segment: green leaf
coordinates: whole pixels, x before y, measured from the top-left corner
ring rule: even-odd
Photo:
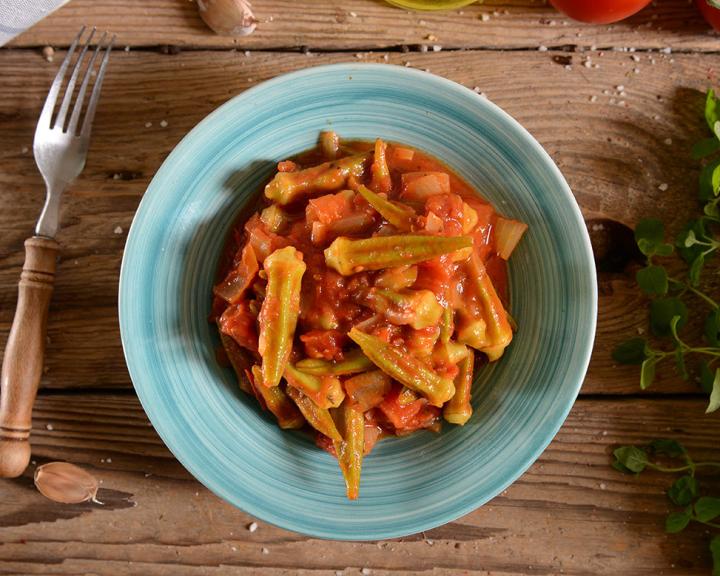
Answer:
[[[709,522],[711,521],[720,515],[720,498],[714,497],[700,497],[695,504],[695,514],[698,520],[702,522]]]
[[[691,516],[691,511],[688,509],[683,512],[674,512],[669,514],[666,518],[665,529],[667,533],[678,533],[684,530],[690,522]]]
[[[683,301],[677,298],[672,297],[668,298],[661,298],[651,301],[650,306],[650,324],[651,330],[655,335],[663,337],[671,335],[671,324],[673,317],[679,316],[678,328],[684,327],[687,322],[688,316],[688,312],[687,307]]]
[[[705,263],[705,256],[703,253],[699,253],[694,260],[693,260],[688,273],[691,285],[695,287],[699,286],[700,280],[700,276]]]
[[[707,316],[704,325],[704,330],[705,336],[709,344],[714,347],[720,346],[720,308],[716,308]]]
[[[710,130],[714,132],[714,128],[715,124],[719,119],[720,110],[718,108],[718,103],[713,90],[709,89],[706,96],[705,113],[705,119]]]
[[[683,245],[685,248],[689,248],[697,244],[697,239],[695,234],[693,230],[688,230],[684,240]]]
[[[645,340],[641,338],[632,338],[616,346],[612,353],[612,358],[617,362],[623,364],[641,364],[648,356],[647,351],[647,344]]]
[[[697,482],[694,477],[687,475],[679,478],[675,481],[667,492],[668,496],[673,503],[680,506],[687,506],[698,496],[698,489]]]
[[[615,458],[615,463],[616,463],[622,466],[622,471],[637,473],[642,472],[645,468],[648,462],[647,453],[643,450],[635,446],[623,446],[614,450],[613,454]]]
[[[703,359],[700,363],[700,385],[703,391],[709,395],[712,392],[715,375],[709,367],[708,363]]]
[[[720,138],[720,121],[716,121],[713,127],[713,133],[714,133],[716,137]]]
[[[647,256],[651,256],[655,254],[658,246],[664,243],[664,225],[660,220],[654,219],[644,219],[637,223],[634,234],[636,242],[641,252]]]
[[[649,358],[644,361],[641,366],[640,385],[641,389],[645,390],[652,384],[655,378],[655,367],[657,363],[657,359],[653,357],[654,358]]]
[[[655,439],[649,444],[650,449],[656,454],[663,454],[672,458],[677,458],[686,454],[686,449],[678,441],[671,439]]]
[[[714,159],[702,168],[699,177],[699,195],[701,200],[706,201],[713,199],[715,195],[713,185],[713,173],[720,164],[720,159]]]
[[[676,370],[683,380],[687,380],[689,376],[686,366],[685,361],[685,356],[682,348],[678,347],[675,351]]]
[[[708,405],[706,409],[706,414],[714,412],[720,408],[720,368],[718,368],[715,373],[715,374],[712,386]]]
[[[691,155],[694,160],[699,160],[720,150],[720,140],[716,137],[710,137],[695,143],[692,147]]]
[[[716,198],[715,200],[711,201],[704,205],[703,210],[705,215],[711,218],[720,218],[720,211],[718,208],[718,203],[720,200]]]
[[[713,561],[713,569],[712,576],[720,576],[720,535],[713,537],[710,543],[710,549]]]
[[[667,273],[664,267],[655,265],[649,265],[637,271],[636,277],[637,283],[643,291],[650,295],[661,295],[667,293],[668,287],[668,278]]]
[[[720,189],[720,166],[716,166],[713,170],[711,177],[711,183],[713,195],[717,196]],[[720,125],[720,123],[717,124]]]

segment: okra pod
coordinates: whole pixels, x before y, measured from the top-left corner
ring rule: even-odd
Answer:
[[[359,194],[379,213],[381,217],[394,226],[400,231],[409,231],[416,216],[415,211],[409,206],[389,200],[385,197],[372,191],[361,184],[358,189]]]
[[[441,342],[446,343],[450,340],[453,334],[454,330],[454,313],[451,307],[449,305],[444,307],[443,313],[441,317],[440,326],[441,330],[440,334],[440,338]]]
[[[286,205],[306,194],[318,192],[331,192],[343,188],[350,176],[360,177],[363,173],[368,159],[368,154],[362,154],[347,157],[329,162],[324,163],[317,166],[291,172],[278,172],[272,180],[265,187],[265,197],[281,205]]]
[[[365,239],[353,240],[346,237],[339,237],[324,251],[326,264],[343,275],[349,275],[366,270],[376,270],[417,263],[470,246],[474,240],[468,236],[445,237],[439,236],[407,235],[394,235],[392,236],[378,236]]]
[[[390,173],[386,158],[386,151],[387,145],[381,140],[377,138],[375,145],[373,162],[371,166],[371,186],[375,191],[387,193],[392,189],[392,183]]]
[[[305,373],[319,376],[328,375],[346,375],[364,372],[373,367],[372,362],[363,354],[361,350],[354,350],[345,354],[343,360],[334,362],[320,359],[308,358],[298,361],[294,367]]]
[[[302,427],[305,421],[304,417],[285,392],[278,386],[268,388],[261,383],[262,374],[259,366],[256,365],[252,367],[252,384],[254,389],[262,398],[267,408],[276,418],[280,427],[284,429],[296,429]]]
[[[367,291],[365,299],[368,306],[373,310],[384,315],[393,323],[397,325],[408,325],[417,330],[427,328],[438,324],[443,313],[443,307],[437,300],[433,292],[429,290],[404,290],[400,292],[379,288],[372,288]]]
[[[333,131],[322,131],[320,134],[320,147],[325,157],[331,160],[337,158],[340,151],[340,144],[338,135]]]
[[[232,367],[236,374],[239,386],[244,393],[253,394],[251,385],[246,376],[246,371],[252,366],[252,359],[249,353],[239,346],[232,337],[224,333],[220,332],[220,339],[223,347]]]
[[[287,390],[287,394],[297,406],[302,414],[310,425],[321,433],[335,441],[341,441],[342,437],[335,424],[328,410],[317,406],[311,399],[298,389],[292,386],[288,386]]]
[[[468,349],[468,354],[463,358],[459,364],[459,372],[455,379],[455,393],[443,409],[443,416],[445,420],[453,424],[464,425],[472,415],[471,396],[471,391],[473,379],[474,354],[471,349]]]
[[[306,266],[302,259],[302,254],[293,247],[289,246],[275,251],[265,259],[264,270],[267,276],[266,296],[262,304],[259,316],[259,352],[262,358],[262,384],[268,387],[277,386],[285,371],[292,349],[293,339],[299,313],[301,282]]]
[[[471,350],[468,346],[452,340],[444,343],[442,341],[433,349],[432,358],[433,362],[438,363],[443,363],[455,365],[467,357]]]
[[[285,211],[276,204],[272,204],[263,210],[260,215],[260,219],[271,232],[276,233],[282,232],[282,231],[290,222],[290,217]]]
[[[346,493],[349,500],[358,499],[362,464],[364,453],[364,440],[365,424],[363,412],[356,410],[347,399],[335,412],[337,424],[343,439],[333,442],[338,461],[346,484]]]
[[[451,379],[443,377],[436,373],[424,362],[403,350],[392,345],[377,337],[352,328],[348,336],[358,344],[368,358],[380,369],[392,378],[425,396],[432,405],[441,406],[454,395],[454,385]]]
[[[482,311],[483,318],[486,324],[486,335],[487,343],[478,349],[486,354],[489,361],[495,361],[501,357],[505,349],[510,343],[513,336],[512,329],[508,321],[505,309],[496,292],[491,280],[483,263],[475,251],[468,261],[467,266],[468,277],[473,284],[474,295],[477,299]]]
[[[289,386],[299,389],[308,397],[320,408],[328,408],[340,406],[345,396],[340,379],[330,375],[318,376],[305,373],[295,368],[292,364],[288,364],[285,371],[284,376]]]

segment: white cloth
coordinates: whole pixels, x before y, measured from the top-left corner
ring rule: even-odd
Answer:
[[[23,32],[61,6],[70,0],[0,0],[0,46],[3,46],[13,38]]]

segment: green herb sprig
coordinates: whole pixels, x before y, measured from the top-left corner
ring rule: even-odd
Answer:
[[[646,258],[646,265],[637,272],[636,281],[643,292],[650,297],[649,312],[650,331],[654,336],[671,340],[672,348],[653,348],[647,339],[638,337],[625,341],[616,347],[612,355],[614,360],[622,364],[640,364],[640,387],[645,390],[653,383],[658,363],[666,359],[674,359],[677,373],[684,379],[690,378],[685,359],[690,354],[700,357],[699,378],[701,387],[710,395],[706,413],[720,409],[720,366],[716,366],[720,360],[720,306],[715,298],[700,289],[701,277],[707,263],[720,248],[720,242],[713,233],[720,223],[720,101],[711,88],[706,95],[705,119],[713,135],[693,145],[692,154],[695,159],[707,159],[699,177],[699,195],[703,210],[702,215],[686,224],[673,244],[666,242],[663,222],[653,219],[640,220],[635,229],[635,239],[639,249]],[[704,311],[693,310],[693,314],[705,314],[703,345],[694,345],[686,342],[679,334],[687,323],[689,312],[685,297],[691,294],[695,296],[704,304]],[[671,276],[661,260],[677,254],[687,265],[685,276]]]
[[[680,533],[692,522],[698,523],[715,530],[720,530],[720,497],[700,494],[700,487],[696,472],[700,469],[720,471],[720,462],[709,461],[695,462],[683,445],[674,440],[664,439],[656,439],[646,446],[627,445],[616,448],[613,453],[614,457],[613,467],[622,472],[632,474],[639,474],[647,469],[670,474],[680,474],[667,491],[668,498],[679,510],[671,511],[666,518],[665,529],[667,533]],[[716,534],[711,540],[709,545],[713,561],[713,576],[720,576],[720,534]],[[672,464],[668,466],[657,463],[654,457],[663,457]]]

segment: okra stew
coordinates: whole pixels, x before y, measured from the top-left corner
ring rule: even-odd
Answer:
[[[474,370],[479,363],[498,360],[513,338],[513,323],[507,311],[506,262],[528,226],[503,217],[440,161],[406,145],[382,142],[341,141],[334,132],[322,132],[317,148],[292,159],[279,162],[257,211],[232,230],[214,291],[212,319],[218,326],[223,348],[221,355],[236,371],[241,388],[273,415],[282,429],[306,428],[315,435],[317,445],[337,458],[346,484],[348,499],[358,498],[362,460],[382,437],[405,435],[421,429],[439,431],[443,421],[463,426],[472,415],[471,392]]]

